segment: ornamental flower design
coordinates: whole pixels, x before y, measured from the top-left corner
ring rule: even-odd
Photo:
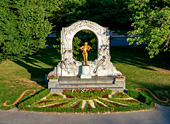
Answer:
[[[121,79],[126,77],[125,76],[123,73],[122,75],[118,74],[119,75],[114,75],[114,79],[115,78]]]
[[[58,79],[58,77],[53,75],[52,75],[48,77],[47,80],[52,79]]]

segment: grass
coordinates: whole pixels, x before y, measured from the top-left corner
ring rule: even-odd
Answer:
[[[112,47],[111,51],[112,59],[113,60],[111,60],[118,70],[122,72],[122,73],[126,75],[126,87],[127,89],[146,88],[150,90],[161,100],[166,100],[162,97],[164,96],[168,97],[170,100],[170,67],[169,63],[170,59],[169,57],[170,53],[162,53],[157,56],[156,55],[154,59],[150,59],[147,52],[144,47],[145,46],[140,46],[136,47]],[[146,91],[142,90],[143,93],[148,95],[149,96],[158,103],[164,105],[170,105],[170,101],[169,103],[161,103],[156,100]]]
[[[152,91],[159,99],[164,100],[163,96],[167,96],[170,100],[170,67],[169,60],[170,62],[169,53],[163,53],[157,56],[153,59],[149,59],[148,53],[145,50],[143,46],[134,47],[130,46],[131,47],[111,47],[111,55],[112,59],[111,60],[116,67],[121,72],[126,75],[126,89],[146,88]],[[60,60],[60,54],[54,49],[42,49],[37,53],[32,56],[28,56],[20,60],[14,62],[9,60],[4,62],[0,64],[0,109],[9,109],[16,106],[8,107],[3,107],[3,103],[8,100],[12,100],[8,104],[14,103],[25,90],[30,89],[37,89],[37,91],[48,87],[45,85],[44,78],[45,74],[48,74],[57,64]],[[158,103],[163,105],[170,106],[170,102],[168,103],[161,103],[156,100],[146,91],[142,90],[143,93],[149,96]],[[30,96],[31,91],[27,93],[20,101],[24,100]]]
[[[40,49],[38,53],[33,55],[34,56],[28,56],[20,60],[14,62],[9,60],[4,62],[0,64],[0,109],[9,109],[14,107],[18,105],[19,104],[9,107],[4,107],[3,104],[5,101],[10,100],[10,102],[6,104],[8,104],[8,105],[13,103],[19,98],[22,93],[23,92],[28,89],[35,89],[38,91],[44,88],[48,88],[47,87],[45,84],[44,79],[45,74],[47,74],[54,69],[54,65],[55,67],[60,60],[60,54],[55,51],[57,50],[53,49]],[[31,91],[27,93],[26,93],[22,99],[19,101],[22,101],[28,97],[30,96]]]

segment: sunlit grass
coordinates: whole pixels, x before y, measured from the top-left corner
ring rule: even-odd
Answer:
[[[126,89],[146,88],[152,91],[159,99],[164,100],[163,96],[167,96],[170,100],[170,68],[169,61],[170,63],[170,58],[168,53],[159,55],[153,59],[149,59],[147,52],[144,47],[111,47],[111,55],[112,59],[111,60],[118,70],[125,74],[126,78]],[[26,89],[37,89],[48,88],[44,81],[45,74],[47,74],[54,69],[54,66],[56,66],[60,60],[60,54],[54,49],[41,49],[38,53],[32,56],[28,56],[18,61],[13,61],[15,62],[9,60],[0,64],[0,109],[8,109],[16,106],[8,107],[3,107],[3,103],[8,100],[11,100],[10,104],[14,103]],[[21,101],[25,99],[30,96],[31,90],[21,99]],[[142,90],[142,92],[148,95],[157,102],[147,91]],[[170,103],[166,103],[162,105],[170,105]],[[93,55],[90,59],[93,60]],[[96,56],[94,56],[94,59],[96,59]]]
[[[142,45],[139,47],[112,47],[111,53],[112,57],[112,61],[116,68],[124,74],[126,75],[126,87],[127,89],[146,88],[150,90],[156,95],[159,99],[164,100],[163,96],[167,96],[170,100],[170,67],[169,63],[170,59],[169,57],[170,53],[162,53],[154,58],[155,59],[150,59],[147,52]],[[142,90],[142,92],[148,95],[154,100],[157,102],[151,95],[146,91]],[[159,103],[165,105],[170,105],[170,101],[169,103],[162,103],[158,102]],[[160,91],[159,93],[157,92]]]

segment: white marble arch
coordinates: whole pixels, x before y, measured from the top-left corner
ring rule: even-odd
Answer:
[[[61,33],[61,60],[58,64],[56,69],[48,74],[50,75],[54,74],[58,76],[80,76],[81,72],[81,68],[83,64],[82,62],[74,60],[73,57],[73,47],[72,45],[73,39],[76,33],[82,30],[89,30],[93,32],[96,36],[98,41],[98,56],[96,60],[92,61],[88,61],[88,63],[90,67],[91,73],[90,71],[91,76],[112,76],[116,74],[121,74],[120,72],[116,70],[115,66],[110,62],[111,57],[110,56],[110,32],[108,28],[104,27],[101,26],[94,22],[86,20],[82,20],[74,23],[70,26],[68,27],[63,27]]]
[[[100,48],[105,47],[108,52],[110,51],[109,48],[110,42],[109,37],[110,39],[110,30],[109,32],[108,28],[103,27],[94,22],[86,20],[82,20],[84,21],[79,21],[72,24],[71,26],[62,28],[61,35],[61,54],[65,52],[65,50],[72,50],[72,45],[73,39],[76,33],[82,30],[89,30],[93,32],[96,36],[98,41],[98,54],[100,50]],[[63,56],[62,59],[63,61]]]

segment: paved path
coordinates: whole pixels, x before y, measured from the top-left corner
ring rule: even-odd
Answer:
[[[162,107],[164,106],[157,105],[157,108],[149,111],[136,112],[128,113],[122,113],[102,114],[97,115],[93,114],[64,114],[44,113],[29,112],[15,111],[6,111],[0,110],[0,124],[4,123],[7,124],[11,123],[16,124],[27,124],[32,123],[36,124],[43,123],[49,124],[53,123],[60,124],[170,124],[170,107]]]

